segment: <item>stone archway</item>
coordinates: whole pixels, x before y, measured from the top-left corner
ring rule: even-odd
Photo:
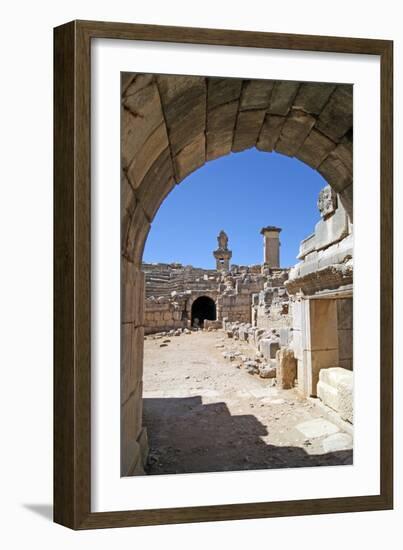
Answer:
[[[255,147],[262,151],[274,151],[297,158],[320,172],[326,181],[334,188],[352,222],[353,208],[352,163],[352,138],[353,106],[351,85],[223,78],[140,74],[124,74],[122,78],[122,348],[122,475],[128,475],[140,469],[146,452],[146,435],[142,427],[142,379],[144,275],[141,270],[142,253],[151,223],[160,205],[171,190],[192,172],[209,161],[231,153]]]
[[[204,321],[207,320],[216,320],[216,305],[213,299],[207,296],[203,295],[195,299],[192,304],[191,311],[191,322],[192,326],[195,324],[196,318],[198,326],[203,327]]]

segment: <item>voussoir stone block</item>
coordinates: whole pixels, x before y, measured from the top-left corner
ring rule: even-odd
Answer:
[[[175,171],[179,182],[183,180],[186,176],[198,168],[204,165],[205,161],[205,135],[203,133],[181,150],[174,160],[175,164]]]
[[[292,106],[294,100],[299,88],[300,84],[299,82],[283,81],[276,81],[273,88],[270,100],[270,103],[268,111],[270,114],[277,115],[286,116],[290,110]]]
[[[282,116],[270,115],[266,115],[260,133],[256,146],[260,150],[269,152],[273,151],[276,143],[279,138],[282,127],[285,122],[286,117]]]
[[[164,121],[150,134],[138,152],[132,160],[128,168],[128,176],[133,187],[135,189],[139,186],[148,170],[165,149],[169,147],[168,137]]]
[[[214,109],[218,106],[231,102],[240,98],[243,81],[242,79],[233,79],[212,77],[208,79],[208,92],[207,96],[208,104],[208,110]]]
[[[138,199],[147,215],[149,220],[153,219],[160,205],[168,193],[175,185],[174,173],[169,149],[165,149],[154,162],[143,179],[136,192]]]
[[[241,151],[255,146],[266,114],[265,110],[251,110],[249,111],[240,111],[238,115],[232,148],[233,152]]]
[[[279,139],[274,147],[276,151],[289,156],[293,156],[303,143],[310,132],[316,121],[314,117],[301,111],[292,110],[282,127]]]
[[[317,129],[326,135],[331,139],[335,141],[340,141],[343,136],[352,128],[353,122],[353,85],[337,85],[337,86],[319,116],[316,126]]]
[[[316,170],[333,149],[335,149],[336,143],[322,133],[318,131],[314,127],[304,141],[300,148],[295,154],[296,158],[304,162]]]
[[[122,163],[124,168],[128,167],[151,133],[160,125],[164,122],[160,99],[157,86],[153,83],[148,86],[141,89],[136,93],[124,98],[123,102],[122,123]]]
[[[299,89],[296,97],[294,101],[294,108],[299,109],[311,114],[319,115],[336,86],[335,84],[325,83],[302,83]]]
[[[242,92],[240,104],[240,110],[257,109],[262,109],[266,110],[269,104],[270,97],[274,86],[274,81],[266,80],[245,80],[242,88]]]
[[[319,173],[324,177],[328,184],[330,184],[336,192],[341,192],[352,184],[352,174],[350,168],[345,165],[337,154],[333,150],[318,168]]]
[[[171,150],[175,155],[188,144],[192,142],[198,135],[205,131],[206,109],[206,92],[207,88],[205,78],[201,77],[186,77],[158,76],[158,84],[170,141]]]
[[[207,117],[207,131],[206,136],[207,140],[206,155],[206,160],[211,160],[230,153],[232,145],[238,110],[238,101],[235,101],[221,105],[208,112]]]

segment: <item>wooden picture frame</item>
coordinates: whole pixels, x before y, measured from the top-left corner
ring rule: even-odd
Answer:
[[[73,529],[103,528],[316,514],[392,509],[393,502],[393,217],[393,42],[381,40],[299,35],[84,21],[74,21],[56,28],[54,32],[54,247],[54,521]],[[95,38],[166,42],[321,52],[350,53],[380,56],[381,70],[381,205],[381,320],[381,421],[380,493],[376,495],[272,502],[104,512],[91,512],[91,394],[90,390],[91,326],[91,268],[90,123],[91,40]]]

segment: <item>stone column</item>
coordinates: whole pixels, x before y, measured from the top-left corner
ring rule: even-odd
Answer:
[[[273,226],[269,226],[262,228],[261,233],[264,238],[264,263],[269,267],[274,267],[272,268],[280,267],[280,254],[279,249],[280,245],[279,236],[281,229]]]

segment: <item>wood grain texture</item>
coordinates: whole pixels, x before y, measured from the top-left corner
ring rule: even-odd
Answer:
[[[210,29],[190,28],[84,21],[75,21],[55,28],[54,39],[54,260],[54,517],[56,522],[74,529],[82,529],[255,518],[390,509],[393,505],[393,371],[393,290],[392,190],[393,172],[393,85],[393,47],[390,41],[350,38],[297,35]],[[298,50],[381,55],[381,347],[382,351],[381,396],[381,490],[379,495],[340,498],[180,508],[91,513],[91,467],[90,460],[91,426],[90,375],[91,357],[90,226],[91,220],[90,171],[90,52],[92,38],[106,38]]]

